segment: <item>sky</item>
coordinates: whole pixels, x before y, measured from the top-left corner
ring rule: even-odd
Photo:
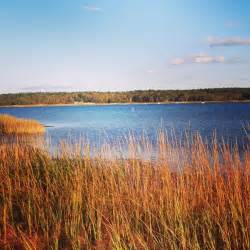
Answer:
[[[225,87],[250,87],[250,0],[244,0],[139,0],[0,0],[0,93],[44,91],[109,91],[143,89],[183,89]]]

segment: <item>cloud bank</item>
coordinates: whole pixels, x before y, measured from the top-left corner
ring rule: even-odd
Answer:
[[[170,61],[170,64],[175,65],[192,64],[204,64],[219,63],[223,63],[226,61],[224,57],[225,56],[213,56],[206,54],[199,54],[197,55],[193,55],[188,57],[182,58],[175,58]]]
[[[210,47],[214,47],[229,46],[250,46],[250,38],[242,38],[238,37],[230,38],[226,38],[212,37],[208,37],[207,41]]]

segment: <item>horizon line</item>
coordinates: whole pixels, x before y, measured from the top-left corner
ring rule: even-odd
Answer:
[[[105,93],[126,93],[138,91],[187,91],[206,90],[210,90],[229,89],[250,89],[250,85],[249,87],[239,87],[241,86],[235,87],[228,87],[224,86],[226,87],[217,87],[197,88],[177,89],[153,89],[149,88],[145,89],[140,89],[120,90],[74,90],[70,91],[64,90],[66,91],[60,90],[48,91],[44,90],[38,91],[30,91],[10,92],[0,92],[0,95],[6,95],[25,94],[34,94],[59,93]]]

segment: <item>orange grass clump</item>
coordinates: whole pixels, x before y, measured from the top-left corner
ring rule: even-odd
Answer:
[[[244,156],[240,157],[236,147],[233,152],[225,145],[220,148],[216,142],[209,146],[205,145],[199,137],[192,143],[187,143],[185,147],[176,144],[172,145],[161,135],[157,157],[153,160],[143,160],[136,157],[136,145],[131,145],[135,157],[130,159],[106,159],[100,156],[91,157],[87,154],[83,157],[80,152],[69,153],[65,148],[60,148],[60,154],[52,156],[44,151],[28,146],[15,144],[11,145],[4,144],[0,145],[0,249],[162,249],[250,249],[250,156],[249,149],[245,149]]]
[[[45,130],[44,126],[35,120],[23,119],[17,118],[13,116],[7,115],[0,115],[0,132],[2,135],[13,134],[41,134],[45,132]]]

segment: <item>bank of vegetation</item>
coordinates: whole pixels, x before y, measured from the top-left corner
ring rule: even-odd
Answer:
[[[152,160],[144,160],[139,157],[141,152],[150,151],[150,142],[145,140],[143,144],[138,145],[133,139],[129,140],[130,158],[106,158],[98,154],[90,157],[88,145],[74,147],[63,144],[53,156],[44,149],[27,144],[12,143],[12,145],[0,142],[0,249],[188,249],[250,249],[250,155],[249,148],[245,148],[244,154],[240,157],[236,146],[232,151],[227,145],[219,146],[215,139],[211,146],[204,143],[198,135],[192,142],[187,140],[184,144],[170,143],[164,133],[159,133],[157,157]],[[107,144],[104,148],[109,154],[110,148]]]
[[[35,120],[27,119],[16,118],[16,117],[9,115],[0,115],[0,134],[1,136],[10,135],[25,135],[29,134],[30,135],[39,134],[43,134],[45,131],[45,127],[41,124]]]
[[[66,104],[89,103],[147,103],[170,102],[197,102],[212,101],[216,102],[231,101],[250,101],[250,88],[219,88],[217,89],[207,89],[185,90],[143,90],[123,92],[74,92],[70,93],[66,92],[50,93],[30,93],[8,94],[4,94],[0,95],[0,106],[19,105],[39,105]]]

